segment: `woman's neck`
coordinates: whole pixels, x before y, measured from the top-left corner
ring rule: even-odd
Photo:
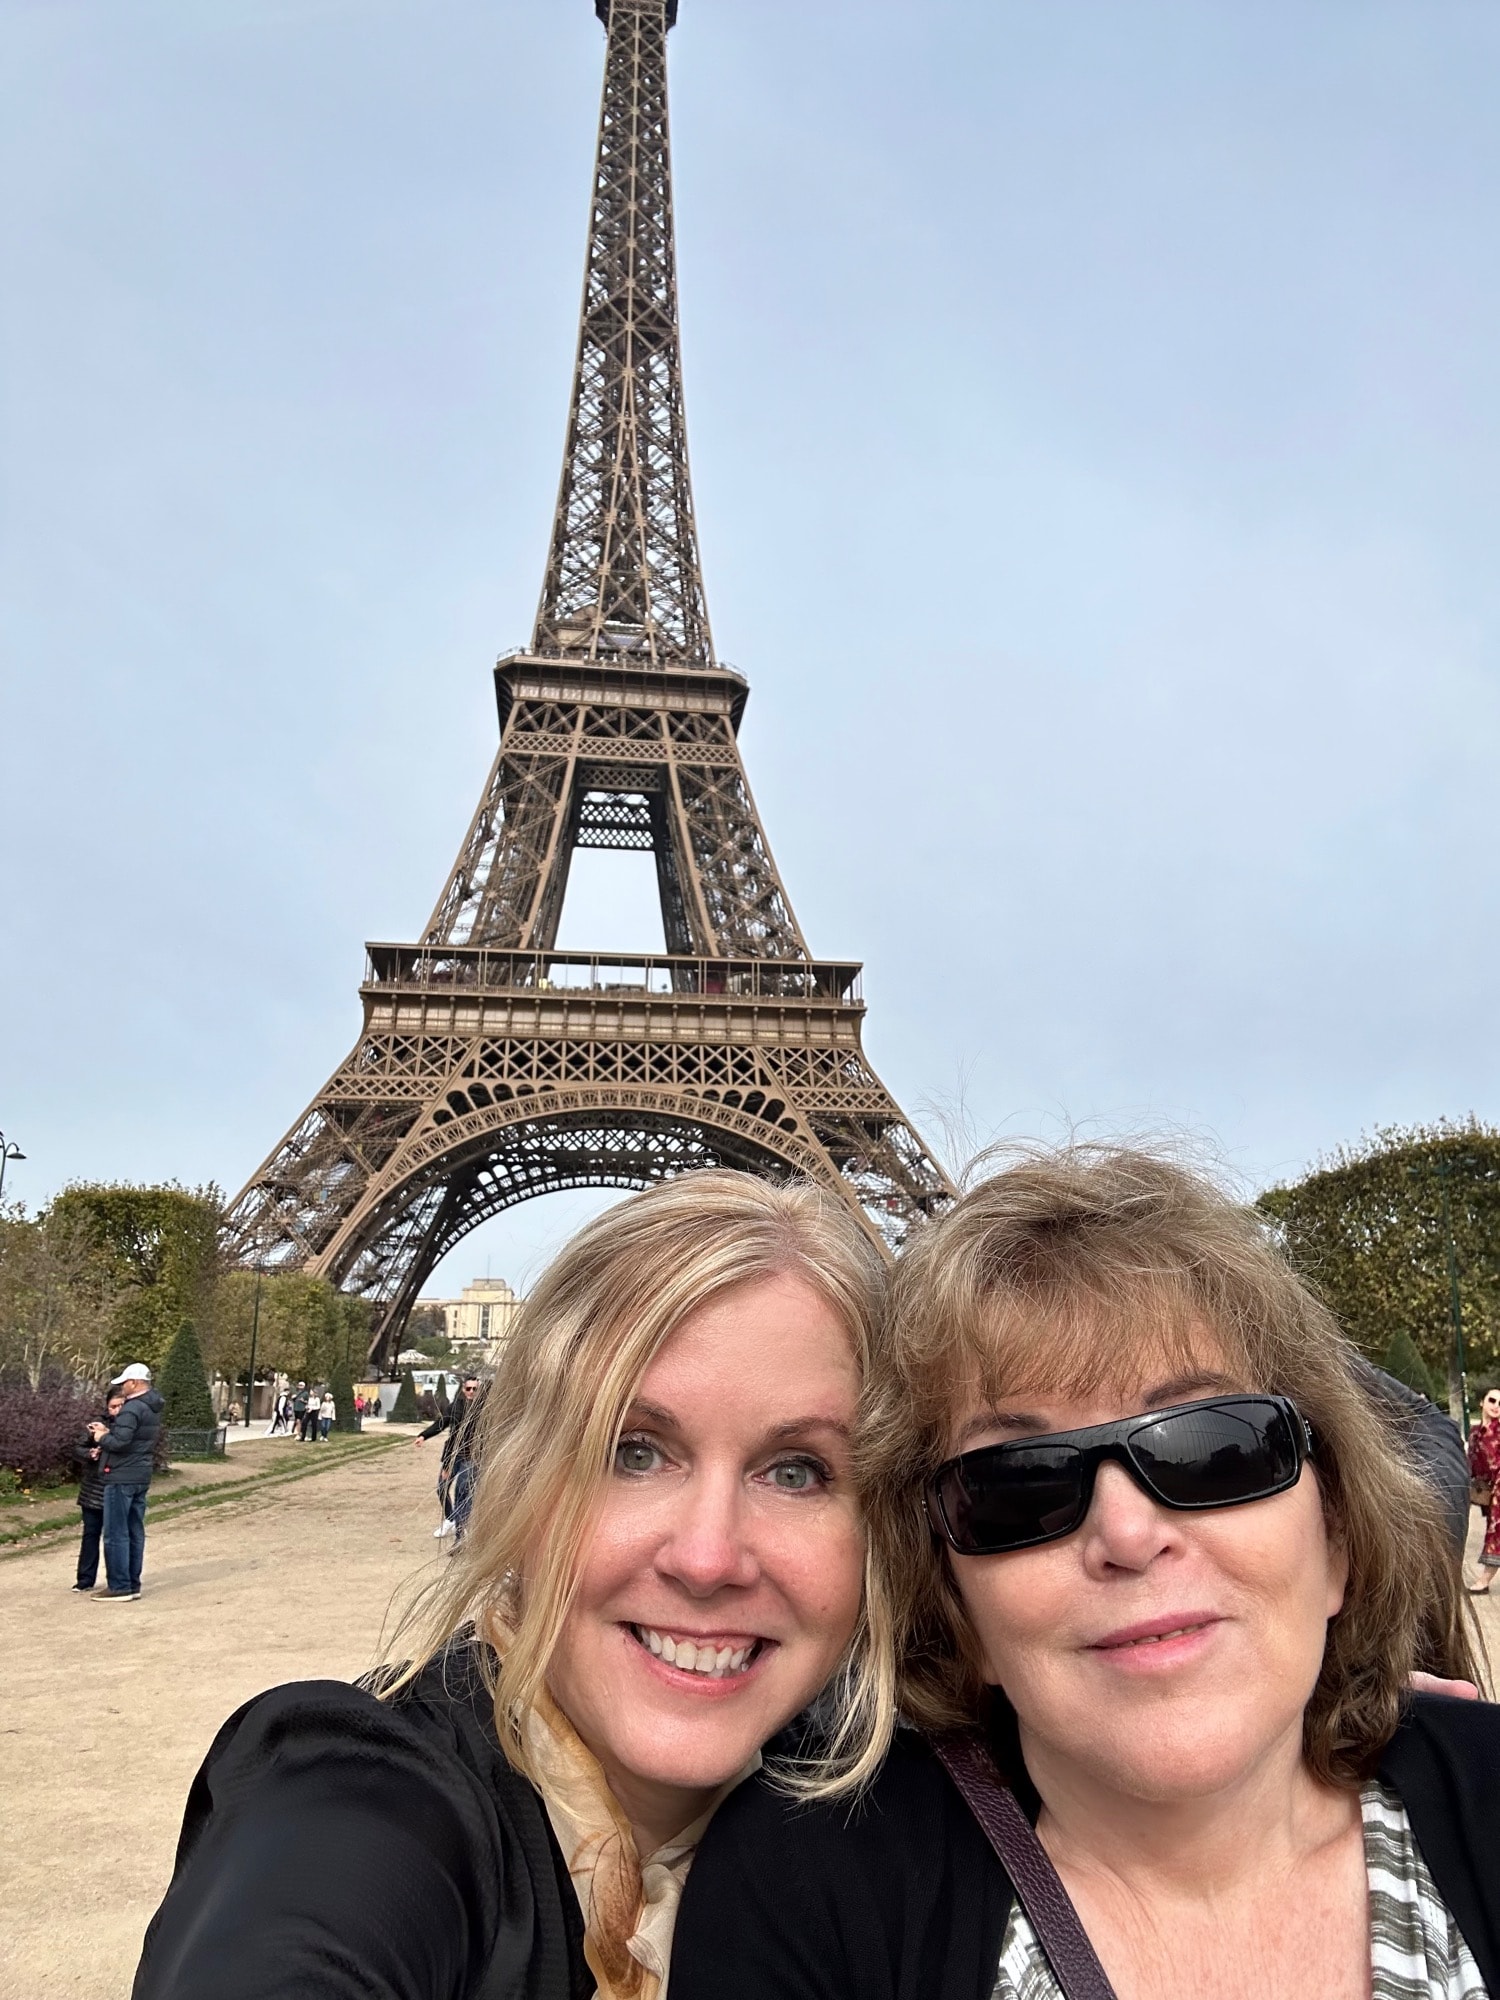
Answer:
[[[1300,1723],[1249,1770],[1211,1794],[1152,1800],[1125,1791],[1080,1763],[1057,1754],[1022,1730],[1021,1745],[1027,1768],[1044,1804],[1037,1832],[1058,1868],[1103,1875],[1137,1890],[1207,1899],[1233,1895],[1236,1884],[1251,1881],[1264,1885],[1284,1878],[1307,1858],[1348,1833],[1359,1812],[1357,1798],[1319,1784],[1303,1763]]]
[[[678,1837],[715,1803],[723,1787],[700,1791],[656,1783],[607,1766],[604,1773],[612,1795],[632,1827],[638,1858],[644,1862],[649,1856]]]

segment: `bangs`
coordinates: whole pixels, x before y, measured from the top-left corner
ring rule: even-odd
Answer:
[[[988,1403],[1028,1395],[1051,1399],[1115,1398],[1123,1402],[1156,1385],[1207,1374],[1218,1375],[1247,1390],[1264,1388],[1250,1343],[1241,1337],[1233,1316],[1213,1312],[1182,1273],[1143,1272],[1109,1285],[1041,1285],[989,1295],[961,1332],[968,1381]]]

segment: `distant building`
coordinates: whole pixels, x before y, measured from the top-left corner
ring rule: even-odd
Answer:
[[[485,1278],[469,1283],[457,1300],[422,1298],[417,1301],[419,1307],[442,1312],[447,1341],[468,1365],[495,1365],[521,1303],[506,1280]]]

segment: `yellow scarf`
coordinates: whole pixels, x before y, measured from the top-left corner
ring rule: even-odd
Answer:
[[[526,1718],[527,1749],[553,1829],[566,1861],[585,1922],[585,1959],[596,1980],[599,2000],[664,2000],[673,1931],[682,1890],[699,1839],[721,1800],[762,1763],[759,1754],[717,1794],[707,1810],[683,1831],[641,1861],[630,1823],[610,1791],[602,1769],[556,1704],[545,1693]]]

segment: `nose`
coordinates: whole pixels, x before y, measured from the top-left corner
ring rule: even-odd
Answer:
[[[722,1590],[750,1588],[760,1577],[760,1561],[750,1536],[750,1525],[737,1478],[704,1470],[691,1475],[676,1497],[655,1559],[658,1572],[678,1584],[694,1597],[707,1598]]]
[[[1084,1563],[1092,1575],[1103,1575],[1118,1570],[1143,1571],[1159,1556],[1180,1543],[1181,1531],[1174,1514],[1154,1501],[1122,1466],[1108,1461],[1098,1467],[1091,1504],[1082,1530]]]

